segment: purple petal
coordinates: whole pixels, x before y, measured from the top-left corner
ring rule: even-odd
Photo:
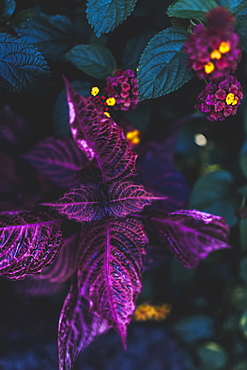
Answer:
[[[75,172],[86,166],[87,160],[81,151],[76,146],[72,138],[66,137],[59,139],[51,137],[48,137],[39,142],[30,152],[21,156],[26,159],[27,159],[34,168],[56,186],[66,189],[78,184],[76,177]]]
[[[102,173],[102,179],[104,183],[126,178],[135,174],[135,163],[137,155],[132,150],[124,135],[122,128],[116,125],[112,118],[105,115],[102,109],[95,107],[91,100],[83,97],[78,94],[65,79],[69,112],[69,118],[72,135],[79,148],[86,154],[87,158],[91,161],[95,159]]]
[[[106,320],[89,311],[89,303],[85,298],[82,290],[78,288],[78,284],[76,278],[75,278],[71,285],[70,290],[66,298],[59,318],[58,337],[59,361],[59,370],[71,370],[78,355],[83,350],[98,336],[106,331],[110,328]]]
[[[170,250],[174,257],[186,267],[194,267],[212,251],[225,248],[231,248],[227,243],[229,235],[229,226],[227,225],[222,217],[213,215],[195,210],[183,210],[167,214],[161,213],[154,217],[150,218],[156,229],[160,239]]]
[[[14,280],[23,279],[27,274],[31,274],[41,272],[45,266],[49,264],[53,260],[57,253],[62,241],[61,234],[61,225],[62,221],[60,217],[56,218],[47,213],[21,212],[12,212],[8,214],[5,212],[0,215],[0,275]]]
[[[81,255],[79,261],[79,278],[86,296],[90,302],[90,308],[92,312],[107,320],[110,326],[114,327],[122,339],[123,345],[126,346],[127,325],[130,321],[135,309],[135,301],[141,290],[141,279],[142,258],[145,252],[144,249],[148,241],[141,222],[135,219],[129,218],[122,220],[108,219],[97,222],[85,223],[83,228],[81,246],[80,245]]]

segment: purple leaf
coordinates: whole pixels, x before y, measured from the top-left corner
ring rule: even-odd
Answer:
[[[146,191],[143,186],[129,181],[121,181],[109,185],[108,192],[104,191],[104,187],[96,184],[87,184],[72,188],[68,191],[55,203],[42,203],[42,205],[49,206],[53,206],[59,213],[64,215],[68,218],[79,222],[100,220],[106,216],[117,217],[124,217],[132,213],[138,212],[142,211],[143,207],[150,204],[152,200],[159,199]]]
[[[229,235],[229,226],[227,225],[222,217],[213,215],[195,210],[183,210],[167,214],[161,213],[154,217],[150,218],[156,229],[160,239],[170,250],[174,257],[186,267],[194,267],[212,251],[224,248],[231,248],[227,243]]]
[[[95,338],[106,331],[110,328],[106,320],[89,311],[89,303],[85,298],[82,290],[77,288],[79,287],[75,278],[71,285],[70,290],[66,298],[60,315],[58,333],[59,364],[59,370],[68,370],[72,369],[74,363],[80,352],[86,348]]]
[[[81,253],[79,261],[78,278],[86,298],[90,301],[90,311],[107,320],[109,325],[115,328],[122,340],[124,346],[126,346],[126,341],[127,325],[130,321],[135,309],[135,301],[141,290],[141,284],[140,277],[142,265],[142,258],[145,253],[144,249],[148,241],[147,237],[142,224],[139,220],[130,218],[124,219],[109,219],[111,218],[100,221],[96,221],[92,223],[85,223],[82,231],[81,246],[80,245]]]
[[[74,220],[78,222],[99,220],[104,217],[104,209],[102,204],[103,196],[100,189],[100,185],[92,184],[86,184],[73,188],[68,191],[55,203],[44,203],[41,205],[52,206],[61,214],[65,215],[69,219]]]
[[[47,280],[37,280],[35,275],[30,275],[32,276],[28,276],[23,280],[18,282],[15,286],[15,287],[14,291],[18,294],[23,295],[23,294],[33,296],[47,296],[59,293],[66,285],[63,283],[52,283]]]
[[[73,275],[76,270],[77,266],[77,259],[79,240],[79,234],[73,234],[65,239],[60,249],[59,254],[55,258],[52,263],[43,270],[41,274],[33,276],[35,280],[46,280],[52,283],[64,283]]]
[[[114,217],[124,217],[132,213],[141,212],[144,207],[151,204],[152,200],[160,199],[145,190],[144,186],[128,181],[122,181],[120,182],[115,182],[109,186],[108,194],[109,200],[109,210],[108,215]],[[164,199],[165,197],[161,198]]]
[[[85,98],[79,95],[72,87],[66,79],[65,80],[69,112],[69,119],[72,135],[77,145],[86,155],[90,161],[94,160],[97,164],[101,171],[103,183],[110,182],[129,177],[135,175],[135,163],[137,155],[132,150],[124,135],[122,128],[116,125],[112,118],[105,115],[102,109],[95,106],[89,98]]]
[[[77,185],[78,183],[75,172],[81,168],[86,166],[87,162],[86,158],[83,154],[77,147],[71,137],[64,137],[59,139],[51,137],[48,137],[39,142],[30,152],[21,156],[28,160],[35,169],[45,177],[50,180],[50,182],[57,186],[65,189]]]
[[[61,217],[54,218],[53,216],[46,213],[18,212],[4,213],[0,214],[0,275],[14,280],[23,279],[27,274],[31,274],[41,272],[45,266],[51,262],[57,253],[62,241],[60,228],[61,229]]]

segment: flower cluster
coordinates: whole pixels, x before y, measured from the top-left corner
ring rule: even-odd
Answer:
[[[116,102],[113,109],[120,110],[124,110],[135,109],[137,105],[138,101],[138,87],[137,80],[135,77],[134,71],[128,70],[116,69],[114,76],[107,77],[106,80],[105,94],[111,98],[115,98]]]
[[[96,107],[104,109],[103,110],[105,115],[110,116],[110,113],[108,112],[109,108],[109,106],[114,106],[114,105],[116,102],[115,98],[107,98],[104,96],[99,96],[100,89],[96,86],[93,86],[91,90],[91,96],[89,97],[90,99]]]
[[[225,76],[236,71],[237,65],[241,58],[242,52],[238,45],[239,41],[239,36],[234,31],[232,23],[234,19],[228,10],[222,7],[216,7],[208,15],[207,19],[208,23],[207,27],[199,23],[195,28],[193,33],[184,45],[184,48],[188,56],[188,66],[195,71],[198,77],[202,79],[208,78],[210,80],[215,80]]]
[[[237,107],[240,105],[240,101],[243,97],[243,89],[239,81],[238,81],[234,76],[230,75],[226,77],[221,79],[216,82],[209,82],[205,88],[200,93],[197,98],[198,102],[195,106],[195,108],[207,114],[207,119],[211,121],[222,120],[231,115],[235,115],[237,111]]]
[[[166,319],[167,317],[170,313],[172,308],[171,305],[167,304],[157,305],[154,306],[147,303],[143,303],[142,305],[137,306],[137,307],[134,314],[134,318],[136,321],[140,321],[153,320],[160,321]]]

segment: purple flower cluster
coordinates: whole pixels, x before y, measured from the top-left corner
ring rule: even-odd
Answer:
[[[137,80],[135,77],[134,71],[128,70],[117,69],[114,76],[106,78],[106,82],[105,93],[108,97],[115,98],[116,102],[113,109],[120,110],[124,110],[135,109],[137,105],[138,101],[138,87]]]
[[[194,70],[199,78],[204,79],[215,80],[225,76],[236,71],[237,65],[241,58],[242,52],[238,45],[239,41],[239,36],[234,31],[232,23],[234,19],[229,11],[222,7],[217,7],[208,13],[207,19],[208,23],[207,27],[199,23],[195,28],[193,32],[184,45],[184,48],[188,56],[188,67]]]
[[[209,82],[205,88],[200,93],[197,98],[198,102],[194,107],[202,112],[207,114],[207,119],[211,121],[222,121],[227,117],[231,115],[235,115],[237,111],[238,106],[240,105],[240,101],[243,97],[243,89],[239,81],[238,81],[234,76],[230,75],[226,77],[221,79],[216,82]]]

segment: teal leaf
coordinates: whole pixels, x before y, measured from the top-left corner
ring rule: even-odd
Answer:
[[[60,60],[63,54],[67,52],[75,45],[76,35],[74,30],[72,26],[71,20],[65,16],[59,15],[52,16],[44,14],[37,14],[29,19],[19,28],[18,33],[18,37],[28,42],[33,44],[42,54],[48,58],[55,60]]]
[[[231,226],[235,225],[237,221],[237,217],[235,215],[236,205],[236,201],[232,193],[232,187],[234,183],[232,175],[227,171],[222,170],[208,173],[200,177],[195,184],[190,198],[189,204],[189,208],[198,210],[220,216],[225,218],[227,224]]]
[[[87,74],[96,78],[103,79],[112,74],[112,73],[116,68],[116,60],[108,49],[102,45],[97,45],[93,44],[87,45],[82,44],[74,47],[64,56],[71,62],[79,69]]]
[[[137,0],[87,0],[87,6],[86,11],[89,24],[93,27],[95,34],[99,37],[103,33],[107,33],[114,30],[121,23],[131,14],[135,7]]]
[[[174,17],[192,19],[205,20],[205,15],[213,8],[217,7],[218,5],[216,1],[214,0],[202,0],[198,1],[184,0],[178,0],[178,1],[168,7],[167,13],[169,17]]]
[[[146,101],[138,104],[136,109],[134,109],[127,111],[123,111],[123,114],[128,121],[137,129],[143,132],[147,132],[147,129],[150,121],[151,113],[151,103],[150,101]]]
[[[53,120],[55,131],[55,135],[58,137],[68,135],[70,135],[69,116],[68,107],[65,88],[63,89],[59,95],[55,104],[54,109],[53,116]],[[75,81],[71,84],[74,89],[81,95],[85,97],[86,97],[90,96],[90,92],[93,85],[89,82],[83,82],[79,80],[78,80],[76,81]]]
[[[222,370],[227,368],[228,358],[227,352],[226,351],[224,347],[223,347],[219,344],[215,342],[206,342],[206,343],[199,345],[198,350],[197,349],[199,360],[200,368],[203,369],[218,370]]]
[[[46,61],[39,51],[30,44],[13,36],[1,32],[0,37],[0,67],[1,71],[0,82],[0,87],[13,92],[34,92],[47,82],[50,76],[50,71]]]
[[[187,61],[187,57],[182,48],[189,35],[189,33],[177,27],[164,29],[151,39],[144,51],[141,57],[138,69],[138,81],[140,100],[160,97],[176,90],[192,78],[193,74],[186,66]]]
[[[240,45],[242,49],[246,52],[247,52],[247,21],[246,19],[244,20],[239,20],[236,27],[236,32],[239,34],[240,38]]]
[[[176,322],[174,326],[174,330],[179,336],[182,341],[186,343],[194,343],[199,340],[212,338],[214,334],[214,324],[213,319],[207,316],[203,315],[195,315],[193,316],[187,317]]]
[[[122,65],[123,69],[127,69],[136,70],[137,67],[142,53],[147,44],[150,40],[156,33],[155,31],[146,31],[132,38],[128,41],[123,49]]]
[[[219,5],[225,7],[235,16],[240,19],[246,19],[247,13],[247,1],[245,0],[219,0]]]
[[[2,16],[5,18],[10,18],[13,13],[14,13],[16,6],[16,2],[13,0],[4,0],[3,8],[2,12]]]
[[[240,158],[240,165],[243,173],[246,178],[247,178],[247,142],[246,140],[241,149]]]
[[[240,327],[246,339],[247,337],[247,311],[246,309],[243,313],[243,314],[240,320]]]

